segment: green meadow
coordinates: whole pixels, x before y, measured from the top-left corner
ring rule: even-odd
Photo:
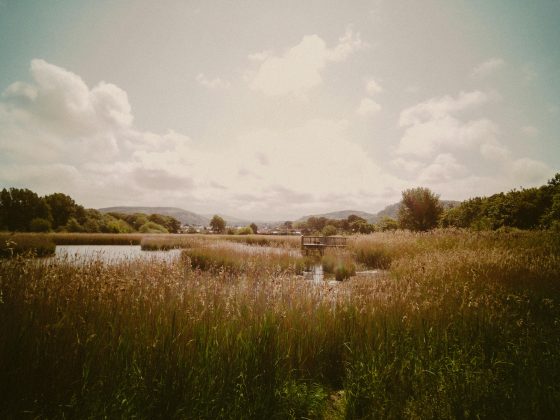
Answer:
[[[478,418],[557,418],[560,408],[560,235],[550,232],[469,232],[458,230],[441,230],[428,233],[387,232],[350,237],[347,249],[327,252],[323,257],[303,257],[298,251],[299,237],[230,237],[243,243],[228,242],[228,236],[178,235],[106,235],[57,234],[24,236],[31,244],[31,253],[15,252],[0,260],[0,418],[252,418],[257,419]],[[115,244],[125,240],[149,249],[183,248],[175,261],[129,259],[110,264],[99,259],[75,260],[36,257],[39,241],[57,244]],[[309,281],[301,274],[318,263],[331,281]]]

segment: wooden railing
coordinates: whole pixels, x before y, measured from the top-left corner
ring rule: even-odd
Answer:
[[[347,238],[339,236],[301,236],[301,248],[312,248],[335,247],[345,247],[347,243]]]

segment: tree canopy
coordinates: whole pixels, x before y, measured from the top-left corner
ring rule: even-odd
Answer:
[[[499,193],[486,197],[475,197],[464,201],[456,207],[448,210],[442,216],[441,223],[442,227],[451,227],[468,228],[480,230],[487,230],[503,228],[538,229],[560,228],[560,174],[556,174],[547,184],[537,188],[531,188]]]
[[[439,218],[443,211],[443,208],[439,200],[439,196],[435,194],[427,188],[419,187],[408,189],[402,192],[402,199],[398,214],[398,223],[401,228],[416,231],[426,231],[435,228],[438,224]]]
[[[170,216],[155,214],[148,215],[141,213],[132,214],[114,213],[108,213],[104,214],[94,209],[86,209],[77,203],[68,195],[61,193],[55,193],[41,197],[31,190],[14,188],[4,189],[0,193],[0,230],[19,231],[47,232],[52,229],[56,231],[79,232],[123,233],[138,232],[168,232],[175,233],[179,232],[181,224],[178,220]]]
[[[213,232],[218,233],[222,233],[224,232],[226,227],[226,223],[224,219],[218,215],[214,215],[210,222],[210,228],[211,226]]]

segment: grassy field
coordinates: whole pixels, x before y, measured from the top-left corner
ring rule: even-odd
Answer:
[[[444,231],[423,234],[395,233],[353,237],[346,253],[327,256],[322,265],[387,269],[379,274],[349,278],[337,285],[308,282],[298,276],[300,256],[266,251],[249,254],[233,248],[196,245],[186,249],[175,263],[135,260],[110,265],[96,260],[81,264],[16,257],[0,260],[0,418],[8,418],[342,418],[536,418],[557,418],[560,406],[560,237],[545,232],[481,233]],[[280,247],[296,246],[289,242]]]

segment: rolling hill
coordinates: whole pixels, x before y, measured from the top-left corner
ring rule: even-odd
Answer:
[[[338,211],[321,214],[317,214],[305,216],[296,221],[301,222],[305,221],[310,217],[324,217],[329,219],[340,220],[347,219],[347,217],[351,215],[355,215],[363,218],[369,222],[374,219],[376,215],[362,211],[354,210],[341,210],[343,211]]]
[[[131,214],[135,213],[158,214],[174,217],[183,224],[193,225],[198,226],[202,225],[207,226],[210,220],[209,218],[180,208],[172,207],[154,207],[119,206],[115,207],[100,208],[99,211],[106,213],[115,212],[120,213]]]
[[[206,214],[202,215],[176,207],[147,207],[125,206],[117,206],[113,207],[100,208],[99,211],[106,213],[115,212],[128,214],[139,213],[154,214],[154,213],[171,216],[175,218],[185,225],[204,226],[208,225],[213,215]],[[340,220],[345,219],[351,215],[356,215],[365,219],[370,223],[377,223],[384,217],[397,218],[400,203],[393,203],[375,214],[357,210],[344,210],[320,214],[310,215],[299,218],[297,222],[305,221],[310,217],[324,217],[330,219]],[[252,222],[231,216],[223,215],[220,214],[228,226],[246,226]],[[441,200],[444,208],[454,207],[460,203],[459,201]],[[257,221],[258,226],[280,224],[280,222],[269,222]]]
[[[400,206],[400,201],[387,206],[380,211],[374,214],[362,211],[354,210],[345,210],[320,214],[305,216],[297,220],[298,222],[305,221],[310,217],[325,217],[329,219],[341,220],[346,218],[351,215],[356,215],[365,219],[370,223],[378,223],[382,218],[387,217],[397,219]],[[446,200],[441,200],[444,209],[450,208],[460,204],[460,201]]]

